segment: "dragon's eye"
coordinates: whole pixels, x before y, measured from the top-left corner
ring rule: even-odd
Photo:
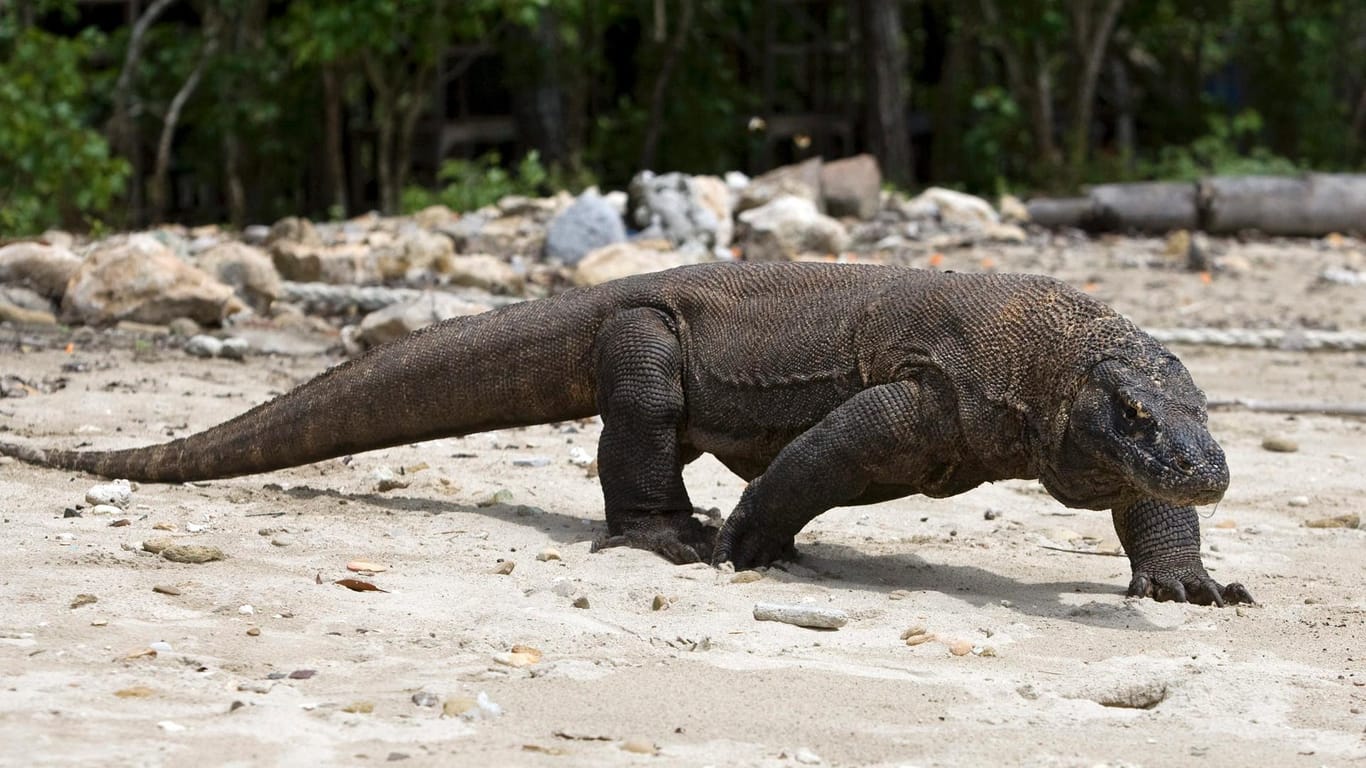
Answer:
[[[1131,404],[1125,404],[1123,411],[1124,418],[1129,421],[1136,421],[1139,417],[1139,411]]]

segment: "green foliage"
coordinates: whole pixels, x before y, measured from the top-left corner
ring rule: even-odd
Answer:
[[[1292,161],[1276,155],[1266,147],[1254,144],[1264,127],[1261,117],[1255,110],[1246,110],[1230,118],[1212,117],[1208,120],[1206,133],[1188,144],[1162,146],[1154,160],[1138,162],[1137,171],[1139,178],[1182,181],[1192,181],[1208,175],[1292,175],[1305,170]]]
[[[963,152],[973,160],[966,166],[962,183],[969,189],[999,193],[1006,192],[1011,179],[1017,182],[1029,176],[1029,136],[1021,107],[1003,87],[993,86],[977,91],[970,100],[971,114],[968,122],[969,126],[962,136]]]
[[[52,35],[33,28],[19,30],[4,17],[0,20],[0,118],[0,233],[15,235],[32,233],[54,226],[72,226],[107,214],[122,189],[130,170],[124,159],[112,157],[106,140],[90,127],[88,111],[94,99],[84,65],[90,53],[101,45],[102,37],[93,29],[71,38]]]
[[[562,189],[576,191],[592,184],[592,176],[581,170],[570,172],[545,167],[535,150],[525,155],[511,170],[504,168],[499,153],[489,153],[473,160],[453,159],[445,161],[438,172],[438,179],[442,186],[435,191],[414,185],[403,189],[402,211],[410,213],[439,203],[459,212],[470,211],[489,205],[508,195],[540,195]]]

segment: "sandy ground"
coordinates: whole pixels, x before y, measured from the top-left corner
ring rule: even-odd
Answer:
[[[802,560],[747,584],[705,566],[676,567],[638,550],[588,551],[603,526],[598,481],[569,460],[574,449],[595,450],[596,421],[493,433],[385,450],[262,476],[192,485],[142,485],[125,515],[64,517],[96,480],[70,473],[0,463],[0,765],[799,765],[1301,765],[1366,765],[1366,530],[1304,528],[1303,521],[1364,511],[1366,431],[1361,420],[1227,411],[1213,413],[1211,426],[1228,453],[1234,484],[1204,525],[1205,560],[1216,579],[1246,583],[1261,605],[1227,610],[1124,599],[1128,571],[1106,513],[1067,511],[1030,482],[1004,482],[948,500],[911,499],[823,514],[799,537]],[[0,402],[2,438],[59,446],[125,447],[186,434],[221,421],[305,379],[337,359],[324,356],[203,361],[126,334],[38,334],[0,328],[0,373],[65,387]],[[1366,328],[1366,287],[1318,287],[1313,276],[1343,254],[1314,247],[1239,246],[1250,269],[1206,282],[1099,244],[1075,252],[953,253],[945,266],[1047,270],[1090,287],[1144,324]],[[1360,403],[1366,394],[1366,354],[1176,348],[1210,396]],[[755,602],[806,603],[848,611],[850,623],[831,632],[753,620]],[[743,484],[707,457],[686,470],[695,503],[730,509]],[[200,565],[172,563],[137,550],[155,536],[220,547],[228,559]],[[354,592],[335,584],[353,559],[386,564],[389,571],[364,578],[388,592]],[[442,716],[445,702],[484,695],[503,711],[498,717]],[[519,644],[540,650],[539,662],[519,668],[495,660]],[[376,492],[374,471],[407,469],[408,488]],[[1295,440],[1297,453],[1272,453],[1260,447],[1268,435]],[[900,636],[918,625],[937,639],[909,647]],[[313,669],[309,679],[270,678]]]

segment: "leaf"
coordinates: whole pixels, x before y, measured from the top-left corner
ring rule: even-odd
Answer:
[[[361,592],[374,591],[387,593],[388,591],[382,589],[371,583],[356,579],[346,578],[337,580],[334,583],[345,587],[353,591]]]

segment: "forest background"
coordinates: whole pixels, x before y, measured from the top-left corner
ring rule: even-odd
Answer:
[[[1366,170],[1366,4],[1353,0],[315,0],[0,0],[0,239],[56,227],[94,232],[168,222],[242,225],[292,215],[337,219],[371,209],[395,214],[439,202],[467,211],[511,193],[540,194],[597,184],[618,189],[641,169],[695,173],[756,172],[806,157],[875,153],[888,183],[906,189],[933,184],[980,193],[1070,192],[1095,181],[1192,178],[1208,174]]]

